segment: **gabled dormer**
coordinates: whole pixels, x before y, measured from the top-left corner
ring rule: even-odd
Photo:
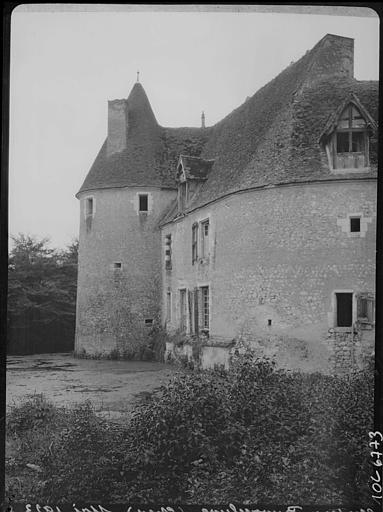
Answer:
[[[215,160],[207,160],[202,158],[183,155],[180,155],[176,171],[176,179],[178,186],[178,211],[180,212],[184,211],[200,184],[206,180],[209,172]]]
[[[330,170],[337,173],[352,172],[367,172],[370,166],[369,145],[370,136],[377,130],[377,125],[371,116],[359,101],[355,94],[351,94],[337,109],[328,121],[320,139],[326,150]]]

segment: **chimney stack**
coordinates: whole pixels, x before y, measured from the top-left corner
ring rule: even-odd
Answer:
[[[127,143],[127,105],[125,99],[114,100],[108,101],[108,126],[107,149],[107,155],[123,151],[126,147]]]
[[[201,118],[201,127],[204,128],[205,128],[205,116],[204,111],[202,111]]]

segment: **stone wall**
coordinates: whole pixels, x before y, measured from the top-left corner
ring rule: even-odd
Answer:
[[[158,222],[174,196],[175,191],[152,188],[131,188],[98,190],[94,192],[80,194],[80,238],[78,284],[76,336],[75,352],[85,351],[91,355],[104,355],[116,350],[122,352],[131,350],[146,337],[151,327],[149,320],[158,322],[160,313],[160,275],[161,243]],[[149,195],[148,213],[138,213],[138,196],[141,192]],[[90,222],[85,219],[85,201],[88,196],[93,196],[93,205],[94,215]]]
[[[242,339],[262,352],[267,353],[285,366],[313,370],[336,369],[333,346],[328,341],[328,330],[334,327],[334,313],[333,298],[335,290],[350,290],[354,293],[375,291],[376,185],[375,181],[363,180],[331,182],[327,182],[275,187],[235,194],[198,210],[175,222],[164,226],[162,230],[162,246],[168,233],[172,235],[172,270],[165,270],[164,257],[162,262],[163,294],[162,320],[170,332],[177,330],[180,320],[180,290],[206,286],[210,287],[210,341],[219,340]],[[193,223],[206,219],[210,221],[210,253],[208,258],[191,265],[191,231]],[[356,211],[369,220],[362,236],[348,236],[339,221]],[[373,335],[360,331],[360,344],[367,353],[373,351]],[[171,319],[166,310],[167,296],[171,292]]]

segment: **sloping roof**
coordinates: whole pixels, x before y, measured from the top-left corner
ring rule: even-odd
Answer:
[[[213,159],[207,160],[200,157],[195,157],[188,155],[180,155],[179,161],[178,168],[181,166],[185,174],[185,179],[194,179],[203,180],[207,178],[209,172],[213,165],[214,161]]]
[[[106,139],[100,150],[79,192],[97,189],[132,186],[157,186],[175,188],[175,172],[179,154],[184,151],[191,155],[198,156],[210,133],[210,129],[194,128],[164,128],[158,125],[145,92],[141,84],[136,82],[127,100],[128,130],[126,141],[126,148],[122,151],[108,154]]]
[[[320,138],[320,142],[324,138],[329,136],[335,129],[339,120],[339,117],[342,113],[346,106],[351,103],[356,106],[366,122],[367,127],[375,131],[377,130],[377,124],[374,120],[369,113],[361,103],[359,99],[353,91],[338,107],[336,111],[329,118],[324,128]]]
[[[176,187],[176,168],[181,154],[194,176],[207,176],[206,180],[200,183],[188,207],[187,212],[230,193],[249,188],[301,181],[339,179],[337,175],[330,172],[325,151],[318,141],[340,106],[353,94],[364,110],[375,121],[378,116],[378,83],[371,81],[356,81],[352,76],[353,43],[351,39],[332,35],[327,35],[299,60],[291,65],[225,118],[211,128],[165,128],[158,125],[141,84],[135,85],[127,101],[128,109],[128,123],[127,146],[123,151],[107,156],[106,143],[101,149],[80,191],[101,188],[132,186],[149,186]],[[371,138],[370,149],[371,176],[376,175],[377,151],[377,140],[375,135]],[[162,221],[167,222],[177,215],[177,208],[172,204]],[[204,169],[200,163],[204,161],[211,161]],[[359,174],[353,173],[352,178],[357,178]]]
[[[229,193],[249,188],[303,181],[339,179],[337,175],[330,172],[325,151],[318,142],[329,119],[344,100],[352,94],[356,95],[360,103],[373,119],[377,120],[378,112],[378,82],[368,81],[357,81],[346,73],[333,71],[330,76],[325,74],[313,75],[313,69],[317,68],[316,60],[325,61],[324,53],[331,52],[332,48],[328,44],[321,46],[323,42],[336,40],[336,36],[326,36],[309,52],[297,62],[291,65],[228,116],[214,126],[210,137],[201,154],[202,158],[215,158],[214,164],[205,183],[201,185],[199,193],[195,195],[188,208],[189,211]],[[370,148],[371,176],[376,175],[377,151],[377,142],[375,134],[371,139]],[[357,178],[359,174],[353,173],[351,178]]]

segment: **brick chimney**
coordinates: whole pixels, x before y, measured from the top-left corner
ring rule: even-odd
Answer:
[[[107,155],[123,151],[126,147],[127,143],[127,107],[125,99],[118,99],[114,100],[108,101],[108,126],[107,149]]]
[[[204,128],[205,128],[205,115],[204,111],[202,111],[201,118],[201,127]]]

